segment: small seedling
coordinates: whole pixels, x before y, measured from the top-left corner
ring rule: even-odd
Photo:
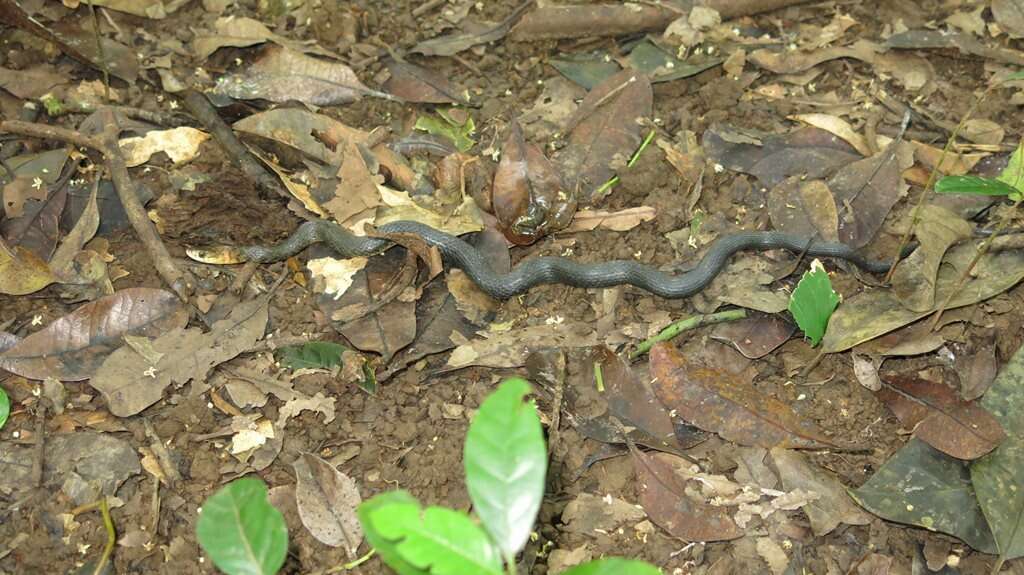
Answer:
[[[811,269],[804,274],[791,295],[788,308],[800,328],[811,342],[812,346],[817,346],[820,342],[828,325],[829,319],[841,300],[840,296],[833,289],[827,272],[820,261],[816,259],[812,262]]]
[[[10,401],[8,396],[4,390],[0,388],[0,429],[3,428],[10,414]]]
[[[478,518],[439,506],[424,507],[406,491],[384,492],[364,502],[358,507],[358,516],[368,542],[387,565],[399,575],[515,575],[515,557],[529,540],[543,496],[548,455],[536,406],[524,400],[531,388],[525,380],[515,378],[504,381],[482,404],[467,433],[464,451],[465,481]],[[258,479],[244,477],[229,484],[205,501],[197,523],[197,540],[219,569],[231,575],[271,575],[284,563],[288,541],[287,529],[281,513],[268,502],[266,485]],[[660,575],[658,568],[641,561],[606,557],[570,568],[561,575]]]

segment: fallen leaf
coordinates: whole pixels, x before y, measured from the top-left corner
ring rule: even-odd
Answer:
[[[331,423],[335,418],[335,405],[336,401],[334,397],[327,398],[322,392],[318,392],[313,396],[306,396],[298,394],[285,402],[285,403],[279,410],[278,420],[274,423],[277,427],[283,429],[290,418],[298,415],[304,411],[312,411],[323,415],[323,424]]]
[[[30,379],[42,380],[49,376],[62,381],[78,381],[90,378],[113,351],[122,345],[124,335],[136,335],[154,337],[184,326],[188,320],[188,313],[181,301],[172,292],[150,288],[129,288],[82,306],[27,337],[0,355],[0,368]]]
[[[331,198],[320,202],[336,221],[342,223],[349,222],[353,217],[376,207],[382,203],[381,193],[378,189],[378,179],[371,171],[361,150],[361,146],[351,140],[339,146],[342,155],[337,174],[338,183]]]
[[[276,108],[250,115],[236,122],[232,126],[236,131],[277,142],[299,151],[326,165],[337,165],[336,144],[346,142],[365,143],[368,136],[366,132],[349,126],[331,117],[296,108]],[[333,144],[330,148],[325,142]]]
[[[740,444],[765,447],[817,448],[835,446],[816,425],[802,419],[786,404],[772,397],[763,394],[731,373],[695,365],[673,346],[661,342],[650,350],[650,362],[654,391],[665,406],[681,419],[702,429],[717,433],[726,439]]]
[[[792,450],[773,448],[771,452],[772,459],[781,479],[783,487],[788,491],[799,489],[818,494],[819,498],[801,507],[808,517],[814,534],[819,537],[830,533],[841,523],[852,525],[865,525],[870,523],[870,517],[859,508],[850,497],[841,483],[832,475],[809,464],[803,455]]]
[[[163,355],[155,364],[129,346],[125,346],[109,355],[90,380],[90,385],[102,393],[107,402],[110,412],[120,417],[127,417],[140,412],[162,398],[164,389],[172,384],[184,384],[192,380],[196,386],[204,384],[209,370],[251,348],[263,337],[268,319],[267,297],[244,302],[233,309],[229,316],[213,324],[209,332],[204,333],[198,328],[184,329],[180,326],[158,336],[152,343],[152,348]]]
[[[608,414],[619,419],[626,429],[637,428],[655,440],[658,445],[665,444],[676,449],[681,449],[676,439],[672,418],[666,408],[658,400],[649,383],[640,379],[624,359],[605,346],[601,346],[594,349],[591,356],[593,365],[599,365],[605,389],[603,396],[608,405]]]
[[[135,137],[120,139],[119,144],[128,167],[135,167],[148,162],[152,155],[161,152],[165,153],[173,163],[177,164],[190,161],[198,155],[200,145],[209,139],[210,135],[197,129],[183,126],[166,130],[155,130],[148,132],[142,137]]]
[[[56,278],[47,263],[32,252],[20,246],[15,246],[12,250],[0,241],[0,293],[10,295],[24,295],[36,292],[54,282]],[[6,361],[0,355],[0,368],[9,369],[10,363]]]
[[[641,144],[640,125],[638,121],[651,115],[653,95],[649,80],[643,75],[631,70],[625,70],[609,78],[589,92],[566,127],[569,137],[566,147],[561,150],[556,160],[564,172],[563,179],[569,191],[575,194],[585,203],[592,204],[607,192],[598,190],[614,175],[613,160],[617,155],[624,167],[626,161]]]
[[[764,135],[741,132],[727,126],[716,125],[705,131],[702,140],[704,149],[709,159],[727,169],[752,174],[769,190],[791,176],[802,176],[809,180],[825,178],[838,168],[861,158],[853,147],[823,130],[811,127],[800,129],[785,135]]]
[[[914,435],[931,446],[958,459],[971,460],[982,456],[996,448],[1007,436],[993,415],[976,403],[962,400],[953,389],[941,383],[928,381],[912,374],[891,374],[881,378],[885,385],[875,392],[877,396],[898,417],[903,427],[914,431]]]
[[[614,231],[629,231],[642,223],[654,220],[657,214],[656,208],[649,206],[639,206],[616,211],[587,209],[577,211],[568,227],[558,231],[558,233],[573,233],[598,229],[604,229]]]
[[[828,186],[834,196],[839,215],[838,240],[856,248],[864,247],[873,239],[895,203],[905,194],[909,187],[902,179],[902,171],[912,165],[911,160],[898,152],[899,143],[894,141],[890,145],[873,156],[843,166],[827,180]]]
[[[621,68],[617,63],[609,59],[605,59],[602,54],[581,54],[573,53],[552,58],[547,62],[567,79],[587,90],[591,90],[613,75],[619,72]]]
[[[791,176],[769,191],[767,201],[767,207],[774,229],[785,232],[810,237],[819,237],[827,241],[838,241],[838,233],[839,217],[836,202],[827,184],[821,180],[808,180],[801,176]]]
[[[304,51],[325,56],[333,55],[314,44],[304,44],[292,41],[284,37],[271,32],[269,28],[260,21],[250,18],[233,15],[219,18],[214,22],[213,29],[210,33],[200,32],[196,34],[192,46],[198,60],[204,60],[217,50],[223,47],[248,47],[270,41],[293,50]]]
[[[551,325],[537,325],[501,332],[487,331],[479,333],[486,339],[472,341],[458,346],[450,355],[444,370],[448,371],[475,365],[486,367],[502,368],[523,366],[532,349],[548,347],[572,348],[589,347],[597,345],[596,333],[587,324],[569,323],[556,323]]]
[[[474,25],[469,22],[463,22],[467,30],[422,41],[412,48],[410,52],[433,56],[450,56],[479,44],[498,41],[505,37],[512,27],[532,4],[532,0],[521,3],[508,17],[499,23],[482,22]]]
[[[565,188],[558,173],[550,162],[536,146],[526,142],[517,121],[513,119],[509,134],[502,147],[502,157],[495,173],[492,191],[493,212],[508,239],[517,245],[527,245],[556,230],[564,228],[570,223],[576,210],[577,204],[575,195]]]
[[[742,532],[731,518],[725,508],[712,506],[700,501],[693,500],[687,493],[686,484],[664,460],[650,456],[634,449],[632,453],[639,486],[639,500],[651,520],[674,536],[686,541],[719,541],[735,539],[742,536]]]
[[[769,537],[758,537],[756,543],[756,548],[759,554],[765,561],[768,565],[773,575],[783,575],[789,564],[789,559],[782,547]]]
[[[467,104],[466,93],[455,88],[451,83],[448,78],[436,72],[411,63],[392,59],[385,62],[391,77],[382,85],[385,91],[408,102],[440,104]]]
[[[49,92],[57,86],[68,82],[68,78],[64,75],[59,73],[50,64],[42,63],[23,70],[14,70],[0,67],[0,87],[20,99],[38,99]]]
[[[918,320],[929,314],[932,310],[921,312],[906,309],[891,290],[869,290],[847,298],[832,316],[822,346],[823,352],[832,353],[845,350]],[[946,309],[954,309],[982,301],[1009,289],[1018,283],[1024,276],[1024,255],[1015,249],[988,254],[979,260],[968,280],[952,299]],[[966,242],[957,245],[946,252],[936,283],[935,301],[942,302],[959,281],[960,276],[977,253],[978,242]]]
[[[729,343],[748,359],[757,359],[763,357],[790,339],[797,327],[779,315],[765,314],[755,314],[751,317],[736,321],[722,323],[715,327],[710,338]]]
[[[803,122],[809,125],[829,132],[841,138],[847,142],[863,156],[868,157],[874,155],[874,151],[865,137],[856,132],[852,125],[837,116],[827,114],[814,113],[810,114],[800,114],[788,116],[789,119]]]
[[[933,309],[936,304],[935,297],[937,279],[941,263],[948,249],[960,241],[970,238],[973,232],[971,224],[951,211],[936,205],[928,204],[921,207],[915,233],[920,245],[911,255],[899,262],[892,276],[893,291],[907,309],[918,311],[927,311]]]
[[[1020,415],[1024,405],[1024,349],[1019,349],[1001,371],[980,401],[981,406],[991,412],[1004,428],[1007,438],[991,453],[971,464],[970,473],[979,502],[997,543],[1001,559],[1009,560],[1024,556],[1024,530],[1019,529],[1024,519],[1024,427]]]
[[[610,533],[620,528],[635,524],[646,518],[646,514],[634,504],[612,496],[605,497],[585,492],[581,492],[572,500],[567,503],[561,515],[561,521],[566,532],[584,535],[591,535],[599,530]]]
[[[975,549],[987,553],[995,553],[997,548],[977,498],[965,463],[942,453],[917,439],[912,439],[895,454],[862,486],[849,492],[859,504],[872,513],[890,521],[914,525],[958,537]]]
[[[354,102],[366,95],[383,96],[380,92],[374,91],[365,86],[348,66],[339,62],[316,58],[282,46],[273,45],[266,48],[259,58],[246,69],[219,78],[212,93],[236,99],[250,100],[259,99],[279,103],[297,101],[316,106],[330,106]]]
[[[343,546],[349,558],[355,558],[357,550],[363,539],[363,532],[355,510],[362,501],[357,484],[350,477],[334,468],[331,464],[311,453],[303,453],[293,462],[296,478],[295,496],[299,515],[303,524],[318,541],[332,547]]]
[[[992,0],[990,8],[994,19],[1001,29],[1006,32],[1012,38],[1020,38],[1024,37],[1024,7],[1019,0]]]

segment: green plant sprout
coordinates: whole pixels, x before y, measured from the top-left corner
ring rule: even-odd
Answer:
[[[515,558],[529,540],[543,498],[548,454],[537,408],[525,399],[531,387],[524,379],[514,378],[503,381],[481,406],[468,429],[464,449],[466,483],[476,516],[438,506],[423,507],[410,493],[401,490],[382,493],[362,503],[356,510],[367,541],[384,562],[398,575],[515,575]],[[268,502],[266,485],[257,478],[241,478],[230,483],[205,501],[197,523],[197,540],[217,567],[230,575],[272,575],[282,567],[287,551],[288,535],[282,514]],[[603,558],[572,567],[561,575],[659,575],[661,570],[645,562],[618,558]]]

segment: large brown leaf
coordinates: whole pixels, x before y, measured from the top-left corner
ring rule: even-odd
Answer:
[[[815,424],[801,419],[787,404],[760,392],[731,373],[694,364],[672,345],[663,343],[654,346],[649,354],[654,390],[664,405],[685,421],[705,430],[717,433],[726,439],[740,444],[760,447],[819,448],[836,446]]]
[[[64,381],[78,381],[90,378],[107,356],[123,344],[125,335],[154,337],[187,324],[188,313],[181,301],[170,291],[151,288],[130,288],[84,305],[26,338],[0,355],[0,368],[30,379],[40,380],[51,377]]]
[[[954,457],[967,460],[975,459],[991,451],[1005,439],[1006,435],[996,418],[976,402],[967,402],[958,397],[956,391],[941,383],[928,381],[912,374],[886,375],[881,379],[885,385],[875,393],[897,416],[904,427],[914,430],[914,435],[935,448]]]
[[[495,173],[492,194],[493,210],[508,240],[520,245],[529,244],[550,232],[564,228],[570,223],[577,208],[576,196],[565,188],[555,168],[537,147],[525,141],[518,122],[513,120],[508,137],[504,144],[502,158]]]
[[[686,481],[677,475],[670,465],[661,459],[650,456],[632,448],[640,492],[640,502],[652,521],[673,535],[687,541],[718,541],[736,539],[743,534],[724,508],[712,506],[693,499],[687,494]]]
[[[638,120],[652,114],[653,94],[649,78],[633,70],[627,69],[610,77],[590,91],[569,122],[566,131],[571,132],[568,144],[559,156],[558,161],[564,169],[564,180],[570,191],[589,204],[601,199],[597,196],[598,189],[614,175],[613,160],[618,155],[623,164],[641,144],[641,127]]]

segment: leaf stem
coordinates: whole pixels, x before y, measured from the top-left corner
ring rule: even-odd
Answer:
[[[626,165],[627,169],[633,167],[636,163],[640,155],[650,143],[656,134],[656,130],[651,129],[645,137],[640,146],[634,153]],[[600,186],[594,193],[594,197],[601,197],[613,187],[619,183],[620,177],[616,175]]]
[[[629,355],[629,359],[635,359],[645,354],[657,343],[671,340],[683,332],[707,325],[742,319],[747,317],[745,309],[735,309],[716,313],[689,317],[678,321],[670,325],[657,334],[640,343]]]

